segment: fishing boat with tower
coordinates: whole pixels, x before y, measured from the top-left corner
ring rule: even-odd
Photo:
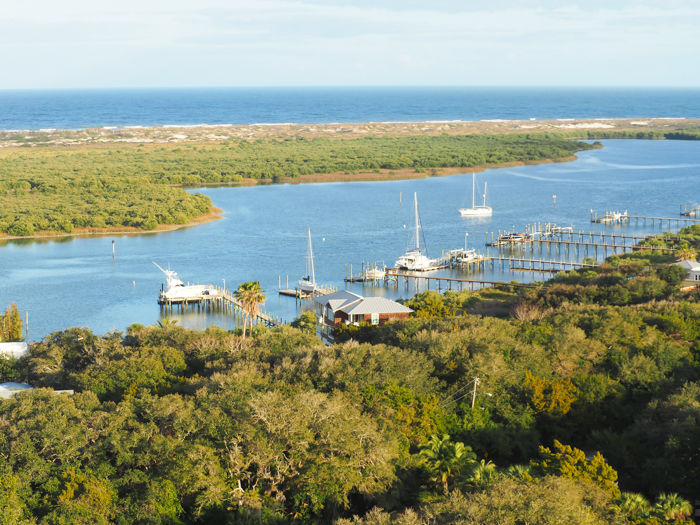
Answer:
[[[195,285],[185,284],[178,276],[176,272],[169,269],[164,269],[156,263],[152,261],[166,276],[165,287],[161,287],[159,294],[159,304],[175,304],[187,302],[198,302],[204,299],[208,299],[220,296],[222,294],[212,285]]]

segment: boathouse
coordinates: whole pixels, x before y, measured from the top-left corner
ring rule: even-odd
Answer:
[[[346,290],[342,290],[334,293],[315,298],[317,319],[317,335],[325,342],[334,342],[332,332],[333,328],[341,324],[357,324],[365,322],[375,325],[383,324],[393,319],[407,318],[413,310],[398,303],[382,297],[373,297],[367,298]]]

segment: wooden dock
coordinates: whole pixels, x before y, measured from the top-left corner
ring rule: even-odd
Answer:
[[[278,291],[279,295],[297,298],[298,299],[308,299],[336,292],[337,289],[329,286],[325,287],[318,287],[315,293],[308,293],[298,289],[289,287],[289,276],[286,276],[286,288],[281,288],[281,276],[278,276],[278,282],[279,289]]]
[[[700,215],[700,206],[696,203],[689,204],[687,203],[680,203],[680,216],[688,216],[686,217],[696,216]]]
[[[666,222],[668,228],[671,228],[671,224],[675,222],[676,229],[685,226],[700,223],[700,219],[696,218],[697,219],[678,217],[674,218],[650,216],[634,216],[625,214],[614,220],[606,220],[605,217],[598,219],[597,214],[593,215],[593,211],[591,209],[591,222],[596,223],[612,224],[617,223],[621,224],[625,223],[629,224],[633,218],[635,221],[635,225],[638,225],[640,220],[642,221],[642,225],[646,225],[648,220],[652,228],[655,224],[662,228],[664,222]],[[694,208],[686,213],[681,212],[681,215],[695,215],[695,210]]]
[[[190,309],[202,312],[212,311],[219,311],[226,312],[235,317],[242,319],[245,315],[245,311],[240,303],[229,291],[215,285],[215,293],[206,297],[200,297],[184,298],[176,300],[159,301],[159,305],[167,312],[172,312],[176,307],[181,312],[188,312]],[[269,327],[275,327],[285,324],[281,318],[276,317],[261,309],[256,316],[255,323],[263,323]]]
[[[506,269],[516,271],[528,271],[548,273],[557,273],[557,272],[583,268],[595,268],[599,266],[598,264],[587,264],[575,262],[562,261],[551,259],[537,259],[517,257],[489,257],[487,261],[491,261],[492,268],[494,267],[494,263],[498,264],[500,269]]]
[[[453,283],[460,292],[468,287],[471,291],[481,289],[503,286],[519,288],[540,288],[542,285],[531,285],[519,283],[508,283],[501,281],[493,281],[432,276],[428,276],[423,274],[408,274],[392,270],[387,272],[387,275],[395,279],[397,283],[399,278],[404,278],[405,287],[408,287],[408,283],[409,279],[420,280],[425,280],[427,289],[430,290],[430,283],[433,282],[437,291],[444,289],[452,290]],[[441,289],[441,284],[445,285]]]

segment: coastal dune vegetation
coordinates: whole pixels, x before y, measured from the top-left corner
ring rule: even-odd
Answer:
[[[3,359],[0,380],[27,380],[36,388],[0,402],[0,514],[7,523],[264,523],[334,523],[338,525],[499,524],[688,524],[700,486],[700,293],[680,289],[684,273],[662,253],[647,251],[612,257],[602,266],[560,274],[537,289],[510,288],[507,283],[485,293],[428,291],[405,302],[416,312],[408,319],[336,334],[345,342],[325,347],[315,336],[315,326],[302,316],[293,325],[269,329],[256,325],[248,338],[213,326],[204,331],[189,330],[167,320],[153,326],[132,325],[127,331],[96,335],[84,326],[53,332],[24,359]],[[692,227],[682,233],[688,251],[697,250],[699,234]],[[475,315],[488,300],[507,307],[496,315]],[[74,389],[75,395],[57,394],[54,390]]]
[[[180,225],[209,212],[212,206],[210,197],[188,192],[173,185],[197,185],[207,183],[234,183],[248,179],[271,182],[284,177],[297,178],[304,175],[317,174],[377,172],[410,168],[419,173],[441,168],[471,168],[476,166],[570,158],[578,151],[593,148],[591,144],[552,134],[531,134],[527,135],[451,135],[395,137],[366,137],[357,139],[293,138],[247,141],[227,141],[217,145],[159,146],[93,146],[76,149],[39,148],[6,150],[0,156],[0,235],[30,236],[40,232],[102,231],[123,228],[154,230],[160,225]]]

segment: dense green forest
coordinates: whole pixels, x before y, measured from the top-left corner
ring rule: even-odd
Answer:
[[[2,380],[28,379],[37,389],[0,402],[0,519],[2,523],[209,523],[468,524],[576,524],[684,522],[700,490],[700,293],[680,291],[681,270],[665,264],[668,256],[646,251],[614,257],[598,268],[559,274],[539,289],[501,288],[484,293],[426,292],[406,301],[416,312],[410,319],[355,329],[351,341],[326,347],[313,335],[314,327],[303,315],[294,325],[271,329],[256,326],[250,338],[212,327],[201,333],[166,322],[98,336],[82,326],[52,333],[26,359],[1,361]],[[482,302],[499,301],[509,307],[500,317],[473,315]],[[50,389],[74,389],[75,395],[54,394]],[[684,234],[692,251],[694,230]]]
[[[460,167],[571,157],[575,152],[594,146],[555,135],[534,134],[530,135],[489,135],[386,137],[369,137],[358,139],[294,139],[227,142],[219,145],[170,147],[145,146],[136,148],[94,147],[77,150],[53,149],[19,150],[0,157],[0,233],[22,236],[45,230],[71,232],[76,228],[97,228],[127,226],[150,230],[161,224],[182,224],[209,211],[212,201],[202,194],[193,194],[168,185],[239,181],[243,178],[270,179],[300,175],[410,168],[420,171],[431,168]]]
[[[593,145],[575,139],[627,138],[697,140],[700,136],[700,131],[690,129],[669,131],[588,131],[583,138],[580,132],[489,135],[484,134],[392,137],[366,137],[357,139],[293,138],[249,141],[231,140],[217,145],[139,146],[95,146],[72,149],[39,148],[10,151],[0,156],[0,233],[26,237],[40,231],[72,232],[77,228],[108,228],[131,227],[152,231],[158,224],[183,224],[211,210],[211,202],[208,197],[170,186],[239,181],[245,178],[274,181],[282,177],[343,172],[348,173],[367,173],[410,168],[418,172],[443,168],[468,168],[481,165],[566,158]]]

